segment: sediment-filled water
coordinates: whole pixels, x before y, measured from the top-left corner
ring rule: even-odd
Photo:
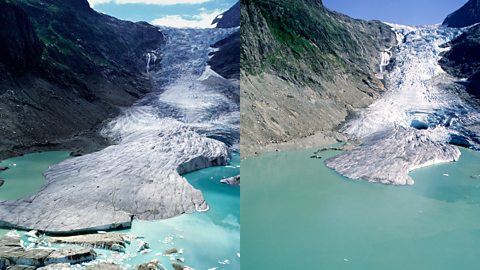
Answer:
[[[321,152],[322,159],[310,159],[314,149],[262,155],[242,161],[242,267],[249,270],[266,269],[367,269],[371,270],[430,269],[471,269],[480,262],[480,153],[466,149],[461,149],[462,154],[459,162],[434,165],[412,171],[409,175],[416,181],[414,186],[396,186],[350,180],[325,167],[324,160],[341,152],[338,151]]]
[[[185,258],[185,265],[198,269],[240,269],[240,187],[227,185],[220,183],[221,179],[239,174],[240,169],[239,154],[234,151],[230,164],[226,166],[212,167],[187,174],[183,176],[196,188],[201,190],[210,206],[210,210],[206,212],[183,215],[169,219],[156,221],[134,221],[131,229],[121,231],[141,238],[141,240],[149,243],[151,250],[144,254],[137,252],[139,241],[134,241],[128,247],[125,253],[96,249],[99,256],[98,261],[109,261],[119,264],[127,269],[135,269],[137,265],[157,259],[168,269],[173,269],[170,264],[178,258]],[[5,184],[0,189],[0,200],[22,198],[36,193],[41,187],[44,180],[42,172],[50,166],[68,158],[70,152],[45,152],[25,155],[0,162],[0,166],[9,166],[8,170],[0,173],[0,178],[5,179]],[[183,252],[170,256],[163,255],[164,251],[174,247]],[[8,230],[0,230],[0,235],[4,235]],[[82,265],[77,268],[82,269]]]

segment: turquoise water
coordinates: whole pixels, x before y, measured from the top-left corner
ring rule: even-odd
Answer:
[[[159,221],[134,221],[131,229],[125,230],[123,232],[142,237],[144,241],[148,242],[151,248],[150,252],[143,254],[137,252],[138,242],[134,240],[124,253],[111,252],[106,250],[97,249],[99,259],[119,263],[131,269],[136,269],[136,265],[157,259],[168,269],[172,269],[170,261],[179,258],[185,258],[185,265],[198,269],[227,269],[236,270],[240,269],[240,187],[234,187],[219,183],[222,178],[238,175],[240,170],[239,153],[233,153],[231,162],[228,166],[212,167],[184,175],[191,184],[202,191],[210,207],[209,211],[202,213],[196,213]],[[8,166],[12,169],[0,173],[0,177],[6,180],[6,184],[0,188],[0,200],[15,199],[34,194],[41,186],[44,180],[42,173],[48,166],[59,162],[69,157],[69,152],[45,152],[21,156],[3,161],[0,166]],[[170,257],[162,255],[164,251],[173,247],[184,252]],[[8,230],[0,230],[1,235],[5,234]]]
[[[457,163],[441,164],[415,170],[410,175],[416,180],[413,186],[390,186],[350,180],[325,167],[323,160],[340,152],[334,151],[323,152],[321,160],[309,158],[315,150],[303,150],[264,155],[242,161],[242,262],[243,269],[331,269],[336,270],[349,269],[388,270],[403,269],[476,269],[480,263],[480,176],[480,153],[462,148],[462,156]]]
[[[126,254],[113,254],[103,251],[98,251],[104,254],[103,259],[120,262],[125,265],[132,266],[157,259],[168,269],[172,269],[170,259],[185,258],[185,265],[198,269],[229,269],[236,270],[240,269],[240,187],[229,186],[218,182],[224,178],[239,175],[240,167],[239,153],[234,153],[228,166],[213,167],[190,173],[183,176],[195,187],[201,190],[210,207],[207,212],[184,215],[165,220],[155,221],[135,221],[131,229],[123,231],[130,234],[145,237],[141,240],[149,243],[152,251],[145,254],[137,254],[138,242],[133,242],[128,248]],[[171,257],[162,255],[164,251],[173,247],[183,250],[183,254],[177,254]]]
[[[35,194],[42,186],[44,179],[42,172],[46,170],[49,166],[62,161],[70,157],[70,152],[64,151],[52,151],[48,152],[27,154],[23,156],[16,157],[9,159],[0,162],[0,167],[10,167],[6,171],[0,172],[0,178],[5,180],[5,184],[0,187],[0,200],[11,200],[30,196]]]
[[[44,178],[42,174],[49,166],[60,162],[70,157],[70,152],[66,151],[49,151],[51,152],[34,153],[8,159],[0,162],[0,167],[8,167],[7,170],[0,172],[0,179],[6,180],[5,181],[4,185],[0,187],[0,200],[12,200],[27,197],[35,194],[41,187],[44,181]],[[4,235],[8,230],[0,229],[0,235]]]

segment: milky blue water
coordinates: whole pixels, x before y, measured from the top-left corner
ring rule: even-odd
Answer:
[[[480,153],[462,148],[459,162],[436,165],[416,170],[410,173],[415,180],[414,186],[392,186],[350,180],[325,167],[323,163],[325,159],[339,153],[335,151],[323,152],[321,160],[309,158],[315,150],[302,150],[263,155],[242,161],[242,263],[243,269],[253,270],[262,269],[324,269],[340,270],[345,269],[366,270],[427,269],[476,269],[480,263]]]
[[[168,269],[172,269],[171,262],[183,257],[185,265],[198,269],[229,269],[236,270],[240,269],[240,187],[226,185],[219,182],[223,178],[239,175],[240,168],[239,153],[233,153],[230,164],[226,166],[213,167],[183,175],[194,187],[201,190],[210,207],[209,211],[202,213],[187,214],[166,220],[154,221],[134,221],[131,229],[122,231],[142,238],[141,240],[149,243],[151,248],[150,252],[143,254],[136,252],[140,242],[133,241],[124,254],[105,250],[97,249],[99,260],[115,262],[129,269],[136,269],[136,265],[157,259]],[[6,180],[5,186],[0,187],[0,200],[16,199],[35,194],[41,186],[44,180],[42,173],[49,166],[57,163],[69,157],[69,152],[43,152],[9,159],[1,162],[0,166],[8,166],[12,169],[0,173],[0,177]],[[164,251],[173,247],[183,251],[170,257],[163,255]],[[0,230],[2,235],[8,230]]]

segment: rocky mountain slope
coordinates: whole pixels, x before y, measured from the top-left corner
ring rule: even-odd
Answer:
[[[456,11],[451,14],[447,16],[443,23],[443,26],[460,28],[472,25],[476,23],[480,22],[480,0],[469,0],[466,4]]]
[[[476,25],[468,30],[458,37],[450,42],[451,49],[444,54],[440,61],[440,63],[443,69],[450,74],[458,78],[466,79],[466,82],[462,82],[465,86],[468,93],[480,99],[480,50],[479,52],[480,44],[480,25]]]
[[[480,53],[478,49],[480,46],[480,26],[476,25],[469,28],[461,35],[447,44],[451,49],[445,53],[439,63],[445,71],[451,75],[463,79],[467,80],[461,83],[466,87],[467,92],[480,99]],[[448,16],[443,23],[444,26],[453,27],[466,27],[480,22],[480,1],[476,0],[471,0],[461,8]]]
[[[318,0],[277,0],[273,1],[261,0],[256,1],[241,0],[241,37],[242,41],[241,52],[242,82],[241,101],[241,144],[242,158],[257,152],[272,150],[293,145],[298,147],[331,143],[342,137],[337,131],[342,122],[356,109],[367,106],[384,91],[380,66],[383,58],[385,69],[394,60],[390,60],[391,53],[386,51],[396,45],[396,36],[389,26],[377,21],[356,20],[329,10]]]
[[[77,149],[88,152],[101,147],[106,143],[96,135],[96,127],[104,120],[118,113],[120,106],[128,106],[150,89],[151,85],[145,73],[145,58],[147,52],[158,50],[164,42],[164,36],[157,28],[145,23],[135,23],[123,21],[96,12],[90,8],[87,0],[62,1],[58,0],[33,0],[11,1],[1,0],[0,5],[0,48],[0,139],[0,157],[12,156],[37,149]]]
[[[212,56],[208,63],[212,68],[215,71],[224,77],[229,79],[233,79],[240,80],[240,31],[236,31],[236,32],[224,39],[218,42],[213,45],[214,48],[218,49]]]
[[[231,35],[215,44],[212,46],[218,50],[212,54],[212,57],[208,63],[212,68],[215,71],[226,78],[239,80],[240,76],[240,31],[236,31]],[[228,10],[215,18],[212,24],[217,23],[217,28],[231,28],[240,26],[240,2],[238,2]]]
[[[240,2],[237,2],[236,4],[229,9],[223,13],[219,15],[213,20],[212,24],[217,24],[216,27],[219,28],[230,28],[240,26]]]

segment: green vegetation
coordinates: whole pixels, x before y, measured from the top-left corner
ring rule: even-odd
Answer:
[[[308,73],[310,71],[326,78],[331,76],[329,70],[342,70],[346,71],[352,68],[344,59],[353,59],[363,61],[358,55],[360,45],[348,27],[349,21],[342,16],[327,10],[318,0],[242,0],[243,20],[247,26],[242,30],[248,37],[249,31],[259,31],[249,28],[249,22],[244,21],[245,19],[263,21],[260,17],[253,17],[260,15],[266,23],[267,29],[273,40],[267,36],[263,36],[259,42],[263,47],[259,55],[262,60],[259,64],[242,50],[242,67],[252,74],[261,73],[271,68],[283,76],[306,82],[310,80]]]

